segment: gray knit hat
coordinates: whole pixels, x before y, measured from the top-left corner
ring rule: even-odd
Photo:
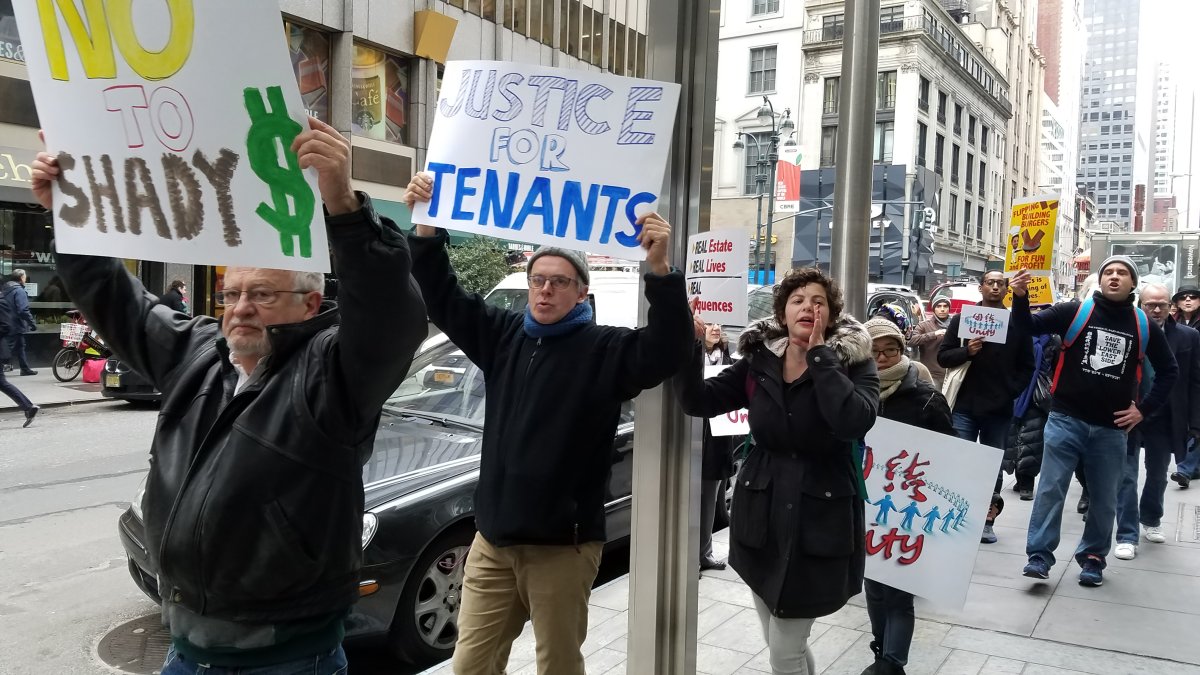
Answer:
[[[872,340],[880,338],[891,338],[897,341],[897,342],[902,349],[906,347],[906,341],[903,334],[895,323],[883,317],[876,317],[867,321],[864,325],[868,332]]]
[[[1133,284],[1136,288],[1139,276],[1137,266],[1129,256],[1121,255],[1112,255],[1105,259],[1097,271],[1097,279],[1101,276],[1105,268],[1111,264],[1118,263],[1125,265],[1129,270],[1132,278]]]
[[[528,261],[527,270],[531,270],[535,261],[546,255],[564,258],[573,265],[578,273],[582,285],[590,285],[589,267],[585,255],[580,252],[554,246],[542,245]]]

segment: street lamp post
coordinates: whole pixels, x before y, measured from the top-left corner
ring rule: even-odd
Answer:
[[[741,151],[746,147],[741,138],[748,138],[754,142],[756,153],[756,171],[755,180],[758,205],[756,223],[755,274],[761,275],[762,283],[767,284],[769,277],[768,270],[774,267],[771,261],[771,242],[776,188],[776,167],[779,157],[779,145],[781,134],[794,132],[794,124],[790,119],[790,107],[784,110],[782,121],[778,120],[771,101],[768,97],[763,96],[764,103],[758,111],[758,122],[765,127],[769,124],[771,129],[765,154],[760,140],[756,135],[739,131],[734,146],[735,151]],[[764,190],[767,190],[768,204],[765,237],[763,232],[762,201]],[[789,146],[794,145],[794,141],[790,137],[787,142]]]

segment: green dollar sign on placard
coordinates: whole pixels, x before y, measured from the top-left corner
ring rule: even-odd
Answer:
[[[252,169],[257,176],[270,187],[274,207],[261,202],[256,211],[259,216],[279,232],[282,252],[287,256],[295,256],[295,239],[299,239],[301,257],[312,258],[311,226],[315,205],[315,197],[299,167],[296,153],[291,150],[291,143],[302,130],[301,125],[289,117],[280,86],[267,87],[267,97],[272,111],[267,111],[260,91],[256,88],[244,88],[244,104],[252,122],[247,138],[247,154]]]

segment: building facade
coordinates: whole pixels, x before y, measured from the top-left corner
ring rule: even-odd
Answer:
[[[1152,189],[1153,165],[1154,70],[1149,41],[1154,39],[1148,30],[1148,13],[1145,0],[1088,0],[1084,7],[1084,26],[1088,36],[1080,109],[1080,165],[1078,177],[1095,194],[1098,222],[1110,223],[1120,231],[1141,231],[1146,218],[1147,191]]]
[[[641,76],[645,74],[647,0],[366,0],[350,3],[339,0],[281,0],[280,41],[287,47],[306,110],[349,136],[353,146],[352,174],[356,187],[371,193],[377,210],[406,227],[409,213],[401,204],[405,186],[423,161],[438,93],[442,62],[448,59],[507,60]],[[31,300],[39,331],[28,340],[35,362],[47,362],[58,348],[58,325],[72,306],[56,273],[52,226],[49,216],[36,207],[30,188],[30,162],[40,146],[37,137],[38,121],[10,2],[0,2],[0,275],[21,267],[29,273]],[[172,278],[187,280],[196,313],[220,314],[214,299],[225,268],[169,264],[132,260],[125,262],[152,292],[160,292]]]
[[[802,30],[805,18],[802,0],[749,0],[722,3],[720,30],[716,117],[714,132],[712,222],[713,228],[742,228],[748,232],[753,243],[752,263],[755,255],[766,256],[766,220],[772,218],[770,260],[765,263],[768,269],[789,270],[792,250],[793,221],[788,211],[770,214],[769,180],[755,180],[760,173],[759,159],[769,154],[771,126],[760,121],[758,114],[767,96],[774,107],[779,126],[786,113],[794,123],[800,113],[800,98],[803,73]],[[815,157],[796,153],[794,146],[784,146],[794,136],[779,139],[778,154],[783,161],[800,163],[801,168],[815,168]],[[740,137],[743,148],[733,148]]]
[[[962,30],[962,12],[944,9],[945,2],[925,1],[882,5],[876,105],[875,163],[882,167],[904,167],[903,189],[888,191],[874,209],[877,230],[896,227],[900,276],[884,274],[877,279],[927,289],[944,278],[984,272],[989,261],[1002,259],[1005,204],[1003,155],[1012,108],[1005,74],[989,57],[987,48]],[[821,168],[834,166],[840,101],[841,50],[845,3],[839,0],[810,0],[806,5],[808,29],[804,32],[804,80],[798,136],[802,157],[815,157]],[[800,204],[792,264],[810,264],[807,254],[820,246],[800,239],[804,231],[827,231],[832,215],[830,203]],[[917,253],[921,246],[915,234],[925,228],[934,243],[930,269],[920,269]],[[877,169],[877,182],[887,185],[895,180],[879,178],[891,174]],[[927,207],[932,209],[933,222],[925,221],[921,214]],[[806,217],[826,225],[814,228],[804,225]]]
[[[1082,224],[1077,214],[1082,210],[1073,207],[1080,201],[1076,177],[1079,165],[1080,84],[1086,47],[1086,35],[1083,30],[1082,0],[1039,0],[1037,7],[1037,44],[1045,63],[1041,127],[1041,155],[1039,159],[1038,191],[1060,194],[1063,207],[1059,214],[1054,260],[1054,281],[1060,293],[1074,290],[1076,273],[1072,260],[1080,249],[1079,237]]]

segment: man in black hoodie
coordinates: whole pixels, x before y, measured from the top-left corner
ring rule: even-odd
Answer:
[[[1011,325],[1005,343],[985,342],[982,337],[967,341],[958,337],[961,314],[951,318],[938,352],[938,362],[943,368],[950,369],[970,364],[952,407],[954,428],[962,439],[1004,449],[1012,419],[1013,402],[1024,389],[1034,370],[1032,343],[1027,333]],[[1008,281],[1002,271],[989,271],[982,277],[979,288],[982,298],[979,306],[1003,309],[1003,300],[1008,288]],[[1002,471],[997,477],[992,504],[987,517],[981,541],[989,544],[997,542],[992,526],[1004,504],[999,495],[1002,485]]]
[[[1055,376],[1050,414],[1044,432],[1044,455],[1028,531],[1026,576],[1046,580],[1060,539],[1061,516],[1071,476],[1078,462],[1083,464],[1091,501],[1084,532],[1074,557],[1082,568],[1078,582],[1086,587],[1103,584],[1103,571],[1113,539],[1117,494],[1126,459],[1127,433],[1165,404],[1177,376],[1177,366],[1162,329],[1133,305],[1137,266],[1126,256],[1110,256],[1098,269],[1099,288],[1090,300],[1092,311],[1085,321],[1075,322],[1082,305],[1077,301],[1060,304],[1031,316],[1026,286],[1030,276],[1023,271],[1013,279],[1013,325],[1032,334],[1059,334],[1065,339]],[[1155,374],[1152,388],[1142,400],[1137,399],[1141,371],[1140,352],[1146,355]]]
[[[636,330],[596,325],[588,299],[589,270],[583,253],[543,245],[528,263],[529,297],[525,313],[504,310],[461,288],[449,263],[446,231],[418,224],[410,238],[415,271],[432,320],[486,375],[485,427],[475,507],[477,533],[466,562],[453,669],[460,675],[498,675],[505,671],[511,644],[531,617],[537,641],[538,673],[584,675],[584,661],[580,650],[587,633],[587,604],[605,540],[605,497],[621,403],[677,373],[692,355],[693,325],[682,272],[669,268],[670,226],[655,213],[639,219],[639,241],[646,252],[650,272],[644,276],[649,309],[647,326]],[[420,173],[410,182],[405,199],[409,206],[432,198],[432,178]]]

